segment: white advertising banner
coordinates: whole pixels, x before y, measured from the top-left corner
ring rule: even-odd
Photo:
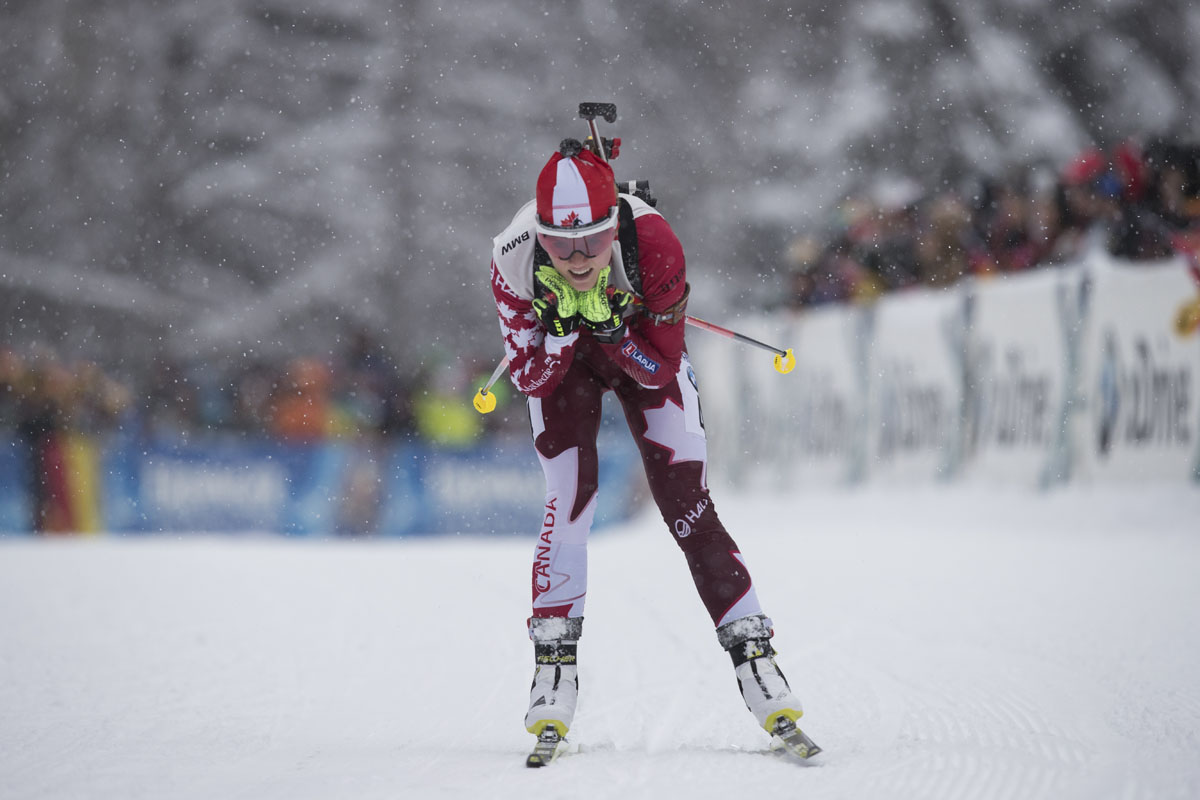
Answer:
[[[1200,289],[1182,260],[1150,264],[1120,264],[1098,255],[1088,264],[1089,288],[1078,385],[1080,409],[1072,421],[1073,441],[1079,478],[1096,481],[1196,481],[1200,438],[1200,331],[1181,329],[1176,322],[1184,307],[1195,300]]]
[[[801,313],[781,312],[730,322],[739,332],[780,349],[792,348],[796,363],[792,371],[783,375],[775,369],[773,353],[693,328],[688,331],[689,352],[697,372],[709,446],[710,479],[741,485],[778,489],[842,485],[855,481],[860,474],[864,447],[865,386],[863,325],[867,316],[860,307],[838,305],[811,309]]]
[[[963,392],[964,306],[961,290],[935,291],[921,289],[885,296],[875,305],[867,373],[868,395],[866,422],[868,440],[865,467],[867,478],[874,483],[913,483],[947,479],[955,474],[959,459]]]
[[[1042,270],[985,280],[973,280],[967,284],[965,390],[962,477],[968,481],[1045,486],[1067,480],[1066,469],[1060,457],[1063,445],[1071,328],[1077,323],[1081,267]]]
[[[783,438],[788,474],[795,485],[837,486],[852,483],[862,478],[865,452],[867,313],[862,307],[839,305],[812,309],[799,316],[791,344],[796,360],[790,394],[786,434]]]
[[[776,372],[772,354],[748,349],[741,355],[750,368],[743,371],[746,407],[745,418],[753,423],[746,428],[742,443],[750,460],[745,466],[759,483],[776,488],[843,485],[854,481],[861,470],[865,400],[862,365],[866,347],[861,331],[866,317],[862,309],[851,306],[830,306],[810,309],[798,314],[779,313],[766,318],[763,325],[749,326],[743,331],[778,348],[792,348],[796,366],[787,375]]]
[[[796,439],[793,393],[801,386],[796,371],[783,375],[775,370],[773,353],[749,345],[726,341],[738,350],[741,377],[738,388],[741,410],[738,422],[741,434],[737,444],[741,452],[739,467],[742,481],[758,487],[781,490],[792,485],[789,463]],[[796,341],[797,319],[789,315],[773,314],[744,323],[740,321],[736,325],[739,332],[773,346],[785,349]]]

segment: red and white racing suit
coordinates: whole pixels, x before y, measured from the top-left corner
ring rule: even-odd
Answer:
[[[532,311],[535,233],[533,202],[522,208],[508,228],[494,240],[491,279],[512,380],[527,398],[536,451],[545,473],[547,487],[544,516],[534,554],[532,579],[533,617],[582,617],[587,589],[587,539],[595,511],[598,486],[597,436],[601,420],[601,396],[610,389],[618,397],[642,458],[651,493],[666,524],[686,558],[698,592],[715,625],[762,612],[747,569],[735,543],[719,520],[706,484],[706,442],[695,376],[687,358],[681,314],[675,323],[654,321],[647,313],[628,318],[624,339],[612,344],[598,342],[584,327],[564,337],[551,337]],[[681,301],[685,293],[685,261],[681,245],[662,215],[636,198],[621,195],[632,208],[637,232],[642,304],[649,314],[663,313]],[[614,246],[610,284],[633,291],[622,268],[619,240]]]

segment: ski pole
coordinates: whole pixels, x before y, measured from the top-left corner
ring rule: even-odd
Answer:
[[[689,315],[684,318],[685,322],[695,327],[763,349],[774,353],[774,368],[781,374],[788,374],[795,366],[795,358],[791,348],[781,349],[748,336]]]
[[[689,315],[684,317],[684,322],[700,329],[766,350],[774,354],[774,368],[781,374],[787,374],[795,368],[795,358],[791,348],[780,349],[745,335]],[[479,390],[474,397],[473,404],[476,410],[483,415],[495,410],[496,402],[495,395],[489,391],[510,362],[506,355],[500,362],[484,387]]]
[[[788,374],[795,367],[795,358],[791,349],[781,349],[743,334],[690,315],[685,315],[682,321],[697,328],[761,348],[775,354],[774,361],[775,370],[782,374]],[[643,306],[643,300],[635,295],[632,303],[637,306]]]

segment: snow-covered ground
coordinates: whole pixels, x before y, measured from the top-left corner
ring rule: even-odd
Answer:
[[[718,646],[672,539],[652,516],[595,535],[591,552],[591,589],[580,653],[582,694],[570,753],[549,770],[527,770],[522,761],[532,739],[521,726],[531,671],[531,647],[525,635],[532,539],[454,537],[396,542],[315,542],[198,536],[64,540],[0,539],[0,796],[7,798],[582,798],[1088,798],[1196,798],[1200,788],[1200,489],[1032,493],[953,489],[774,496],[716,492],[717,508],[742,547],[775,628],[781,664],[806,704],[805,728],[826,751],[805,768],[768,755],[766,737],[740,703],[730,665]]]

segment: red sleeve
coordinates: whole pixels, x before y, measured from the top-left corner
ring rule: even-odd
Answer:
[[[507,285],[493,261],[491,271],[491,285],[497,308],[506,354],[509,359],[509,374],[517,389],[528,396],[546,397],[558,386],[573,360],[575,344],[580,334],[576,331],[565,337],[550,336],[534,314],[531,301],[520,297]]]
[[[684,348],[684,326],[682,319],[677,323],[657,323],[645,316],[639,316],[627,329],[626,335],[620,342],[602,346],[608,355],[632,378],[644,387],[659,388],[674,380],[679,368]],[[656,313],[666,311],[683,298],[686,285],[686,268],[682,246],[664,218],[656,214],[646,214],[636,221],[638,237],[638,258],[642,279],[642,300],[646,310]]]

